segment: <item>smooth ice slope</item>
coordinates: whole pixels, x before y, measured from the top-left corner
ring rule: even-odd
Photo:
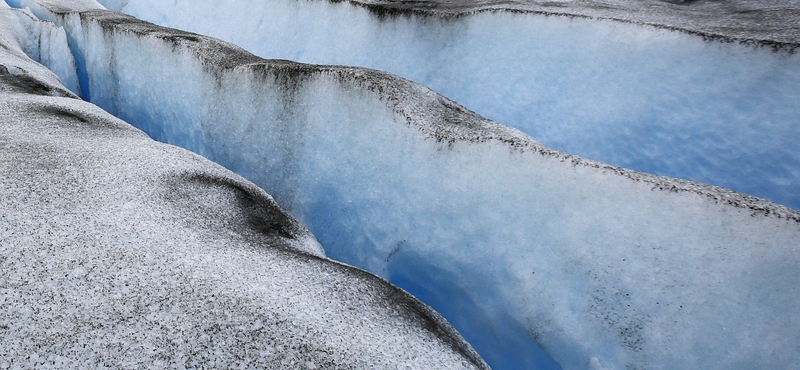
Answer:
[[[800,361],[800,319],[794,313],[800,300],[800,214],[764,200],[710,186],[629,171],[550,150],[520,132],[486,120],[426,88],[382,72],[357,68],[318,66],[260,59],[234,46],[202,36],[159,27],[108,11],[64,12],[40,12],[62,24],[83,53],[93,102],[146,130],[152,137],[190,148],[256,181],[314,232],[330,256],[364,267],[425,296],[470,338],[488,362],[522,369],[533,338],[566,368],[709,369],[794,368]]]
[[[487,369],[478,356],[440,316],[406,293],[369,273],[325,259],[315,237],[280,209],[269,196],[250,182],[186,150],[155,142],[140,131],[76,97],[57,82],[56,75],[26,57],[14,35],[24,41],[30,35],[18,32],[15,25],[0,21],[0,235],[0,368],[22,369],[167,368],[360,369],[376,368]],[[0,9],[1,20],[18,10]]]
[[[100,0],[105,5],[155,23],[217,37],[236,44],[260,56],[313,63],[361,66],[388,71],[422,84],[495,121],[517,127],[544,144],[566,152],[641,171],[704,182],[737,190],[800,209],[800,122],[800,54],[789,52],[800,46],[800,2],[726,1],[724,7],[704,0],[677,5],[648,1],[575,2],[571,1],[510,3],[429,1],[409,5],[390,1],[366,6],[356,1],[236,0],[219,7],[219,1]],[[514,8],[514,12],[495,8]]]

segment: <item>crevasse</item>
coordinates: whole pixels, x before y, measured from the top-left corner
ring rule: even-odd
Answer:
[[[800,230],[797,212],[760,199],[703,184],[629,171],[549,149],[519,131],[491,122],[426,88],[386,73],[361,68],[318,66],[260,59],[234,46],[194,34],[162,28],[117,14],[100,11],[64,12],[26,2],[38,15],[63,25],[83,58],[92,101],[163,141],[186,147],[237,171],[270,192],[280,204],[309,227],[330,256],[381,275],[423,297],[450,320],[491,365],[501,368],[535,367],[534,340],[566,369],[627,368],[667,369],[680,368],[787,368],[800,360],[792,345],[800,340],[800,322],[791,312],[800,298],[798,271]]]

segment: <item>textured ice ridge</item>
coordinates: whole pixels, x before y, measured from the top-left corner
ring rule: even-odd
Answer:
[[[681,6],[654,1],[460,1],[354,1],[346,2],[279,0],[234,0],[221,9],[214,0],[168,2],[148,0],[100,1],[106,5],[154,23],[216,37],[235,44],[259,56],[313,63],[368,67],[391,72],[426,86],[490,119],[522,130],[549,147],[626,168],[721,186],[767,199],[800,210],[800,143],[793,138],[800,137],[800,53],[793,52],[800,43],[800,1],[761,2],[742,0],[719,1],[699,0]]]
[[[548,149],[517,130],[493,123],[424,87],[383,72],[359,68],[312,65],[258,58],[235,46],[199,35],[160,27],[108,11],[59,12],[28,2],[35,14],[63,25],[83,60],[92,101],[144,130],[156,139],[184,146],[237,171],[274,195],[277,202],[311,229],[331,257],[365,268],[398,283],[442,312],[490,363],[509,368],[526,368],[536,340],[566,369],[605,368],[656,369],[693,368],[725,369],[790,368],[799,362],[800,319],[792,314],[800,299],[800,249],[800,218],[795,211],[758,198],[707,185],[625,170]]]

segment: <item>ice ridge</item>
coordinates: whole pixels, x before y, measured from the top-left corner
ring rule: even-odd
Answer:
[[[518,128],[549,147],[626,168],[726,187],[800,210],[800,146],[794,138],[800,136],[800,55],[794,51],[798,44],[798,4],[791,1],[775,3],[728,1],[724,7],[713,1],[695,1],[681,6],[654,1],[610,1],[509,2],[441,1],[407,2],[390,1],[344,2],[279,0],[267,1],[236,0],[220,10],[216,1],[168,2],[134,0],[108,6],[158,24],[217,37],[263,57],[321,64],[335,64],[366,67],[391,72],[426,86],[495,121]]]

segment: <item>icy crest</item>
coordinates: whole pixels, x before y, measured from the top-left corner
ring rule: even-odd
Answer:
[[[800,43],[800,4],[796,1],[770,3],[736,0],[720,2],[700,0],[680,6],[652,1],[563,1],[555,2],[440,1],[357,1],[235,0],[220,8],[215,0],[174,2],[131,0],[123,4],[105,3],[110,7],[159,24],[221,38],[265,58],[278,58],[310,63],[360,66],[387,71],[420,83],[497,122],[517,127],[549,147],[614,165],[655,174],[703,182],[762,197],[800,210],[800,141],[800,79],[800,53],[792,52]]]

